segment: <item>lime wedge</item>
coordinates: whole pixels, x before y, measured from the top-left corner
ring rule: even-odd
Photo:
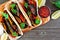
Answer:
[[[58,19],[60,16],[60,10],[57,11],[56,11],[52,14],[51,18],[54,19]]]
[[[1,40],[7,40],[8,36],[5,32],[1,37]]]
[[[46,0],[38,0],[38,7],[45,6]]]

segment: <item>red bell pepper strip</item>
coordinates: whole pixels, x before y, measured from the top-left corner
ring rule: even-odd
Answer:
[[[25,22],[25,19],[22,14],[20,14],[20,18],[22,22]]]

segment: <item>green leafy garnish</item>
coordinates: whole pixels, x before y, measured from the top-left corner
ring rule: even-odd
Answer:
[[[8,19],[8,14],[3,12],[2,13],[3,17],[5,17],[5,19]]]
[[[60,0],[56,0],[56,1],[50,3],[54,4],[57,8],[60,8]]]
[[[35,21],[35,24],[39,24],[40,22],[39,18],[38,20],[37,18]]]
[[[28,17],[31,13],[29,10],[27,13]]]
[[[23,30],[25,27],[25,23],[20,23],[20,26]]]
[[[12,34],[13,36],[17,36],[19,35],[15,32],[13,32]]]
[[[11,4],[11,8],[12,8],[16,7],[16,4]]]
[[[16,14],[17,12],[17,10],[15,9],[11,9],[12,13]]]
[[[27,8],[28,8],[28,3],[25,2],[24,6]]]

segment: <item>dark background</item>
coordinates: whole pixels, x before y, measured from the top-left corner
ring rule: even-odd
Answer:
[[[28,32],[24,33],[23,37],[18,40],[60,40],[60,18],[56,20],[52,20],[51,18],[50,22],[49,22],[46,24],[42,26],[39,26],[39,27],[32,30]],[[47,0],[46,5],[46,6],[50,7],[51,11],[51,15],[54,11],[58,10],[60,9],[58,9],[53,5],[52,5],[50,1],[55,1],[53,0]],[[0,0],[0,4],[5,2],[6,1],[8,0]]]

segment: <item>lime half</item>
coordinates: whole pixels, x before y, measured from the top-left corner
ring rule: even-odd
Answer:
[[[60,16],[60,10],[57,11],[56,11],[52,14],[51,18],[54,19],[58,19]]]
[[[1,40],[7,40],[8,36],[5,32],[1,37]]]
[[[38,7],[45,6],[46,0],[38,0]]]

